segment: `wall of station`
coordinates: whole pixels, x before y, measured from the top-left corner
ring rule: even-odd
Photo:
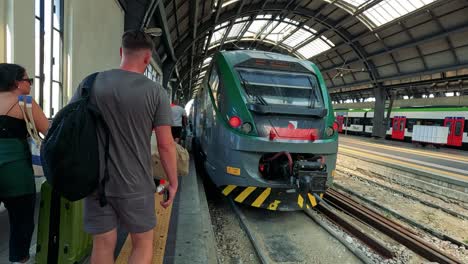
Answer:
[[[120,40],[124,27],[124,13],[116,0],[82,0],[78,1],[72,0],[64,0],[63,15],[64,19],[63,32],[63,101],[66,103],[81,80],[90,73],[118,67],[120,60],[119,52]],[[35,1],[17,0],[0,0],[0,62],[16,63],[25,67],[32,78],[34,76],[36,64],[35,33]],[[35,95],[33,90],[31,94]]]
[[[34,1],[0,0],[0,62],[16,63],[25,67],[31,76],[34,74],[35,67],[34,24]]]
[[[73,94],[73,92],[84,77],[91,73],[112,68],[118,68],[120,61],[119,51],[121,38],[124,28],[124,12],[115,0],[83,0],[77,1],[69,0],[65,0],[64,19],[64,29],[65,33],[64,44],[64,82],[67,87],[66,95],[69,99]]]
[[[0,63],[6,61],[5,52],[5,43],[6,45],[5,33],[6,25],[5,27],[6,5],[5,0],[0,0]]]

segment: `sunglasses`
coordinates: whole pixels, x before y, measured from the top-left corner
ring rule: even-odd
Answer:
[[[26,79],[22,79],[19,81],[25,81],[29,82],[30,85],[32,85],[34,81],[34,79],[33,78],[30,78]]]

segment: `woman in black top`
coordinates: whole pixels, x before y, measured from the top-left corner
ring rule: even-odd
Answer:
[[[9,258],[10,262],[26,262],[29,258],[29,249],[34,228],[34,211],[36,194],[34,177],[32,168],[31,157],[27,141],[28,134],[25,121],[18,100],[18,95],[27,95],[30,93],[32,81],[28,76],[24,68],[15,64],[0,63],[0,202],[3,202],[8,212],[10,225]],[[33,100],[32,107],[33,117],[38,131],[45,134],[48,128],[49,123],[41,108]]]

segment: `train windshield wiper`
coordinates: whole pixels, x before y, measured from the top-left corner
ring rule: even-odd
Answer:
[[[247,87],[249,85],[250,85],[242,76],[242,74],[239,74],[243,85],[244,89],[248,96],[255,98],[260,104],[264,105],[268,105],[268,104],[264,99],[262,96],[258,95],[252,94]]]
[[[310,100],[309,104],[309,108],[315,109],[315,105],[316,99],[315,101],[316,96],[314,96],[315,89],[313,88],[315,88],[310,78],[308,76],[307,79],[309,82],[311,86],[311,94],[309,100]]]

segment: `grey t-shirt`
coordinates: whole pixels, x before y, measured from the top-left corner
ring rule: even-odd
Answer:
[[[165,125],[172,126],[172,115],[169,100],[166,92],[161,86],[141,74],[117,69],[99,73],[92,89],[91,96],[91,102],[97,105],[110,130],[110,157],[108,163],[110,178],[106,185],[106,196],[112,197],[127,198],[137,197],[143,194],[152,193],[156,190],[152,175],[151,156],[151,134],[154,127]],[[98,135],[101,169],[101,178],[104,174],[104,154],[105,134],[103,129],[99,128]],[[81,91],[81,84],[71,101],[76,100]]]
[[[183,124],[182,123],[183,117],[186,117],[186,114],[185,109],[178,105],[175,105],[171,107],[172,111],[172,116],[173,126],[176,127],[182,127]]]

